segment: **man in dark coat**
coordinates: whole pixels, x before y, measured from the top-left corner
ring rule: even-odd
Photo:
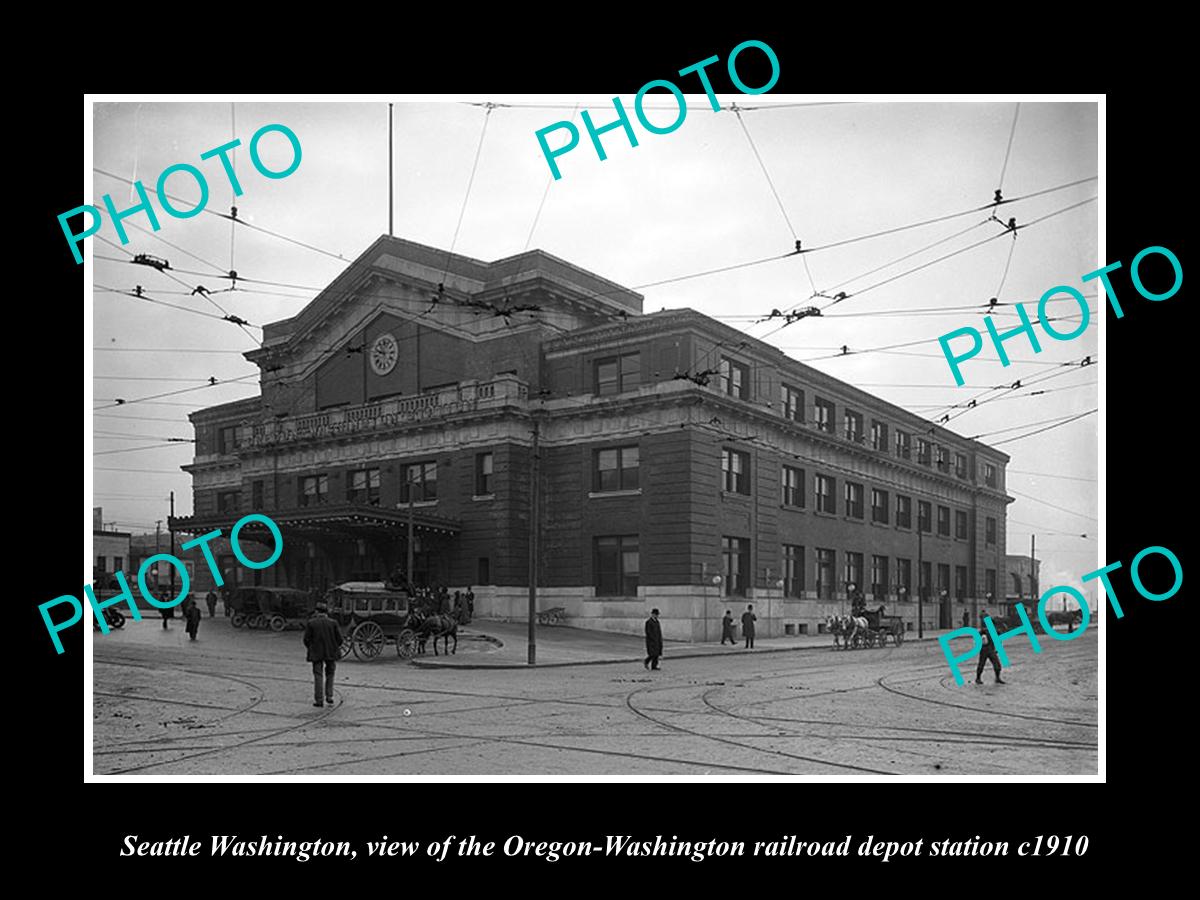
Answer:
[[[206,603],[209,613],[210,618],[215,617],[215,613],[217,605],[217,595],[211,588],[206,595]]]
[[[750,649],[754,647],[755,629],[756,616],[753,612],[753,608],[752,604],[748,604],[746,612],[741,617],[743,632],[745,636],[745,648]]]
[[[333,688],[336,665],[343,639],[341,630],[337,622],[327,616],[327,604],[323,601],[317,603],[313,614],[306,624],[303,639],[304,644],[307,648],[307,660],[312,663],[314,683],[314,707],[320,707],[324,705],[323,701],[332,705],[334,701]]]
[[[186,626],[186,630],[191,641],[195,641],[202,615],[198,605],[193,597],[189,597],[184,601],[183,610],[183,615]]]
[[[734,631],[734,625],[731,611],[727,610],[722,621],[722,633],[721,644],[724,645],[727,639],[732,644],[736,645],[736,639]]]
[[[646,620],[645,628],[647,656],[644,662],[644,668],[655,670],[659,669],[658,661],[663,652],[663,640],[659,618],[659,610],[655,607],[651,612],[651,616]]]
[[[982,675],[986,663],[990,660],[994,670],[996,684],[1006,684],[1001,677],[1001,665],[989,632],[984,623],[984,619],[988,618],[987,611],[982,609],[980,619],[981,627],[978,629],[983,639],[983,645],[980,652],[975,683],[982,684]]]

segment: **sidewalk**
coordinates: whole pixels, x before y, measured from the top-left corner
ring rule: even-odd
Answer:
[[[460,629],[458,654],[434,656],[430,645],[425,655],[413,658],[413,665],[426,668],[495,669],[528,669],[527,624],[476,620],[470,626]],[[642,662],[645,658],[645,643],[641,636],[597,631],[560,626],[539,626],[536,635],[536,668]],[[733,646],[712,642],[699,643],[675,641],[665,641],[663,660],[668,660],[737,654],[755,654],[797,651],[835,650],[832,634],[756,638],[754,650],[745,650],[741,641]],[[932,641],[949,630],[930,629],[925,632],[924,642]],[[916,632],[905,634],[905,644],[918,641]]]

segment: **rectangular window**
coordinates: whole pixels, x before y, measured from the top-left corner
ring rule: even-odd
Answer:
[[[932,563],[929,561],[922,561],[919,574],[920,580],[919,589],[925,598],[929,598],[932,584]]]
[[[833,600],[836,581],[836,552],[831,549],[817,548],[816,553],[816,588],[819,600]]]
[[[782,384],[781,389],[782,394],[781,403],[784,418],[793,421],[804,422],[804,391]]]
[[[944,472],[949,472],[949,449],[939,444],[936,451],[936,461],[938,470]]]
[[[847,551],[845,554],[845,580],[847,591],[851,590],[850,585],[854,585],[854,589],[862,589],[864,584],[863,579],[863,554],[858,552],[853,552]]]
[[[818,397],[814,401],[814,420],[816,425],[819,430],[829,433],[833,433],[835,416],[835,406],[834,402]]]
[[[884,453],[888,453],[888,428],[887,424],[878,420],[873,420],[871,433],[872,441],[872,445],[875,450]]]
[[[992,517],[987,517],[985,521],[985,544],[992,545],[996,544],[997,538],[997,520]]]
[[[963,566],[955,566],[955,589],[954,587],[955,598],[959,601],[965,600],[967,596],[967,567]]]
[[[256,480],[252,482],[252,507],[254,511],[262,510],[264,506],[264,482],[261,480]]]
[[[864,489],[862,484],[846,481],[844,493],[845,505],[845,515],[855,518],[863,519],[863,501]]]
[[[861,413],[855,412],[848,409],[844,411],[844,435],[847,440],[859,443],[863,443],[863,417]]]
[[[950,566],[947,564],[938,564],[937,571],[937,596],[940,598],[944,596],[949,596],[950,586]]]
[[[805,471],[801,469],[784,465],[781,470],[782,494],[782,503],[786,506],[803,508],[805,504]]]
[[[871,592],[877,601],[885,601],[889,590],[888,556],[872,555]]]
[[[724,595],[744,596],[749,585],[750,570],[749,539],[733,537],[723,537],[724,585]]]
[[[639,449],[636,445],[631,447],[610,448],[594,451],[594,468],[593,491],[598,492],[608,492],[626,490],[636,490],[639,486]]]
[[[328,495],[328,476],[323,474],[300,477],[299,506],[308,507],[326,503]]]
[[[896,525],[905,528],[912,528],[912,498],[907,496],[896,494]]]
[[[96,567],[99,571],[103,572],[107,572],[106,565],[106,556],[96,556]],[[114,571],[117,569],[114,563]]]
[[[595,537],[595,578],[594,583],[596,596],[615,596],[636,597],[639,583],[640,564],[639,549],[639,539],[637,535]]]
[[[221,427],[218,432],[218,453],[224,455],[233,454],[236,449],[236,434],[237,430],[236,426],[229,426],[225,427]]]
[[[901,458],[907,459],[911,459],[911,435],[907,432],[896,429],[896,455]]]
[[[376,468],[360,470],[350,472],[347,479],[347,501],[351,503],[375,506],[380,506],[380,488],[381,480],[380,469]]]
[[[939,505],[937,508],[937,532],[939,536],[946,537],[950,537],[950,511],[949,507]]]
[[[784,595],[788,597],[801,598],[804,585],[804,547],[796,545],[783,545],[783,565]]]
[[[912,561],[908,558],[897,558],[897,594],[903,594],[906,599],[911,599],[912,589]]]
[[[959,453],[955,453],[955,473],[958,478],[963,479],[967,478],[967,459],[966,455]]]
[[[985,590],[988,600],[994,600],[996,595],[996,588],[997,574],[995,569],[985,569]]]
[[[965,510],[955,510],[955,537],[958,539],[968,539],[968,516]]]
[[[924,439],[918,438],[917,443],[917,461],[921,464],[928,466],[932,465],[932,446],[930,442]]]
[[[482,585],[489,585],[491,582],[490,569],[490,558],[486,557],[479,557],[477,561],[477,574],[476,583]]]
[[[888,524],[889,506],[889,499],[888,492],[880,489],[872,489],[872,521],[877,523]]]
[[[918,501],[918,530],[923,533],[930,533],[932,528],[931,521],[932,511],[930,502],[924,501]]]
[[[113,571],[115,572],[123,570],[124,564],[124,557],[120,556],[113,556]]]
[[[997,470],[995,465],[985,462],[984,469],[985,484],[989,487],[996,488],[998,483],[997,478]]]
[[[236,491],[227,491],[218,493],[218,511],[222,513],[235,512],[240,511],[240,492]]]
[[[436,461],[407,464],[401,467],[401,480],[400,503],[417,502],[432,501],[437,499],[437,466]]]
[[[614,395],[637,388],[640,384],[640,353],[631,353],[595,361],[595,394],[602,396]]]
[[[724,393],[745,400],[749,394],[749,367],[728,357],[722,357],[719,366],[719,373],[721,388]]]
[[[831,477],[817,474],[815,478],[816,509],[821,512],[836,513],[836,502],[835,498],[836,480]]]
[[[722,478],[723,490],[729,493],[736,493],[749,495],[749,454],[729,448],[724,448],[722,459]]]
[[[490,452],[476,454],[475,461],[475,496],[485,496],[493,494],[494,488],[493,480],[494,466],[494,455]]]

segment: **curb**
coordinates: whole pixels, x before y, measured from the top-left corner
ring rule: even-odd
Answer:
[[[641,662],[643,657],[639,657],[562,662],[538,663],[531,666],[527,663],[487,663],[449,664],[417,659],[410,660],[410,665],[421,668],[439,669],[486,670],[524,670],[624,664]],[[806,646],[755,649],[755,655],[778,653],[825,651],[834,651],[838,649],[831,645],[812,645]],[[709,653],[674,653],[669,659],[725,658],[735,654]],[[905,644],[926,642],[937,638],[906,638]]]

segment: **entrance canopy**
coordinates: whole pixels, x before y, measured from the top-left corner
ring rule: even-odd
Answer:
[[[262,512],[276,523],[282,532],[301,537],[318,539],[324,537],[351,538],[368,537],[382,532],[406,534],[409,523],[409,511],[405,509],[390,509],[350,504]],[[169,520],[169,527],[175,531],[199,535],[219,528],[225,537],[245,514],[226,512],[200,516],[174,517]],[[458,521],[434,515],[424,510],[414,509],[412,513],[413,532],[450,537],[462,531]],[[260,539],[270,534],[260,522],[249,522],[238,534],[254,539]]]

